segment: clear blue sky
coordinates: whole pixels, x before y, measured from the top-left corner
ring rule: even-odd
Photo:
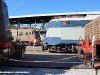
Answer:
[[[9,16],[13,16],[24,15],[35,14],[39,14],[54,13],[66,12],[70,12],[85,11],[100,11],[100,0],[6,0],[5,2],[7,3],[9,12]]]

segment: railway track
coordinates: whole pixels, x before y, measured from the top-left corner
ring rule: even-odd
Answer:
[[[72,69],[77,70],[75,69],[80,69],[78,70],[82,69],[87,70],[85,69],[89,70],[93,70],[93,71],[95,70],[91,67],[88,67],[84,66],[84,65],[83,61],[79,60],[79,59],[76,54],[72,54],[60,53],[49,53],[46,51],[42,52],[40,49],[36,48],[37,49],[30,49],[26,50],[25,57],[23,60],[14,60],[7,62],[3,62],[5,63],[0,64],[0,70],[1,72],[3,67],[3,72],[6,68],[7,71],[11,71],[11,70],[13,71],[21,69],[21,70],[23,69],[25,70],[26,68],[26,72],[29,68],[31,70],[32,68],[32,72],[35,68],[36,69],[40,71],[40,69],[43,70],[41,69],[49,70],[47,69],[52,70],[52,68],[54,72],[54,70],[56,71],[57,69],[57,73],[61,71],[62,70],[67,70],[65,71]],[[31,74],[32,75],[36,75],[38,74]],[[37,75],[42,75],[41,74],[41,72],[40,74]],[[44,75],[44,73],[42,74],[43,75]],[[7,69],[8,68],[10,69]]]
[[[53,68],[58,69],[56,68],[63,69],[77,69],[75,68],[79,69],[80,68],[85,69],[89,69],[92,67],[85,67],[83,61],[80,61],[76,55],[39,55],[35,54],[37,55],[33,55],[27,54],[29,55],[25,55],[26,58],[22,60],[19,60],[9,59],[9,62],[5,62],[1,64],[0,65],[1,66],[7,66],[18,67],[22,67],[31,68],[29,67],[34,68]],[[35,58],[32,58],[33,57]]]
[[[79,59],[76,54],[72,54],[60,53],[49,53],[46,51],[41,51],[41,46],[36,46],[35,48],[28,46],[26,47],[25,58],[22,60],[11,60],[11,58],[9,62],[6,62],[2,64],[0,64],[0,66],[11,66],[15,67],[13,66],[18,67],[31,67],[35,68],[33,67],[38,68],[66,68],[64,69],[73,68],[87,68],[89,67],[85,67],[83,64],[83,61],[79,60]]]

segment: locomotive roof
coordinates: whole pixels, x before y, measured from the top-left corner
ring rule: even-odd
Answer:
[[[93,20],[100,16],[100,15],[88,15],[84,18],[65,18],[55,19],[49,20],[52,21],[65,21],[68,20],[66,21],[71,20]]]

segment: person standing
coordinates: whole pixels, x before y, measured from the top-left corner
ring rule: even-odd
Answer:
[[[21,38],[20,37],[19,42],[21,46],[22,42]]]

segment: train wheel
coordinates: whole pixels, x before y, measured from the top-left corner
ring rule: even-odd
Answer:
[[[21,55],[21,59],[24,59],[25,52],[26,51],[22,50]]]
[[[42,45],[42,51],[47,50],[48,50],[48,49],[47,45],[45,48],[44,45]]]
[[[88,67],[91,65],[89,63],[85,63],[85,66]]]
[[[25,45],[22,45],[20,56],[19,58],[21,59],[25,59],[24,58],[26,47]]]
[[[19,61],[20,57],[20,51],[16,51],[14,57],[14,59],[18,59]]]
[[[42,44],[41,48],[43,52],[44,50],[44,46]]]
[[[71,51],[73,53],[77,53],[77,49],[76,51],[75,47],[74,45]]]
[[[10,54],[7,56],[13,58],[15,52],[15,48],[13,47],[9,48],[9,50],[8,54]]]
[[[60,49],[57,49],[57,52],[60,53]]]
[[[48,48],[48,51],[51,52],[50,48]]]
[[[16,49],[16,51],[13,57],[15,58],[13,59],[17,59],[20,60],[24,58],[25,51],[24,48],[19,47],[21,46],[18,46],[14,49]]]
[[[14,56],[14,59],[16,59],[20,60],[24,58],[24,52],[25,54],[24,50],[19,50],[21,51],[17,51]]]

